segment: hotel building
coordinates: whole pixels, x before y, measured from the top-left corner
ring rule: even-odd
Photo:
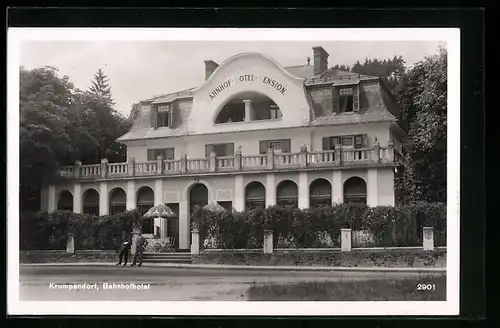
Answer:
[[[194,206],[217,202],[227,209],[242,210],[258,206],[289,205],[305,208],[338,202],[362,202],[371,206],[395,204],[394,175],[401,158],[401,145],[406,135],[396,101],[379,78],[328,68],[328,53],[321,47],[313,47],[313,63],[284,67],[268,56],[258,53],[244,53],[236,55],[219,64],[211,60],[205,61],[206,79],[196,87],[142,101],[140,110],[130,131],[117,140],[127,146],[127,163],[108,163],[106,159],[96,165],[82,165],[78,161],[74,166],[61,168],[61,181],[42,189],[42,208],[46,210],[65,209],[80,213],[108,214],[136,208],[144,211],[155,205],[166,204],[179,214],[177,219],[146,223],[143,228],[144,235],[159,231],[160,235],[175,237],[178,249],[190,249],[190,213]]]

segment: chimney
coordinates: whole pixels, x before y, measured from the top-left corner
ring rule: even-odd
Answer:
[[[206,62],[205,60],[205,80],[208,80],[209,78],[219,65],[215,62],[211,60],[207,60]]]
[[[314,57],[314,75],[316,76],[321,74],[324,72],[328,69],[328,58],[329,54],[325,51],[323,47],[319,46],[315,47],[313,47]]]

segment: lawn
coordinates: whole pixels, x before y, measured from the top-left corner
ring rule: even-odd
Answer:
[[[251,286],[247,292],[249,301],[446,301],[446,277],[442,275],[440,276],[423,276],[419,278],[397,279],[357,280],[344,280],[332,282],[302,282],[294,284],[273,284],[257,285]],[[432,286],[432,290],[419,290],[417,286],[423,284]]]

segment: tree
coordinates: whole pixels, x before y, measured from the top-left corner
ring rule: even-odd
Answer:
[[[447,50],[441,47],[438,54],[426,58],[415,65],[403,78],[400,85],[396,88],[395,93],[402,111],[404,119],[409,123],[409,136],[412,146],[406,155],[407,163],[396,179],[396,187],[403,196],[405,202],[420,201],[446,201],[446,166],[447,86]]]
[[[94,75],[94,80],[92,81],[92,85],[89,89],[89,92],[95,95],[100,98],[102,98],[109,102],[110,107],[114,104],[111,94],[111,89],[109,85],[109,79],[100,67]]]
[[[382,60],[365,58],[364,64],[361,64],[358,60],[352,67],[351,71],[355,73],[369,75],[374,76],[378,76],[385,81],[391,91],[393,91],[399,83],[406,70],[405,66],[405,62],[401,56],[395,56],[391,59],[386,59]]]

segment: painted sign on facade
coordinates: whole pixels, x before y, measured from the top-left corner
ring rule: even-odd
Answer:
[[[252,74],[243,74],[234,79],[232,78],[226,80],[219,85],[214,89],[212,91],[209,95],[210,100],[214,99],[225,90],[237,83],[262,83],[267,85],[272,88],[276,89],[279,92],[284,95],[288,88],[282,83],[274,79],[267,76],[259,76]]]

